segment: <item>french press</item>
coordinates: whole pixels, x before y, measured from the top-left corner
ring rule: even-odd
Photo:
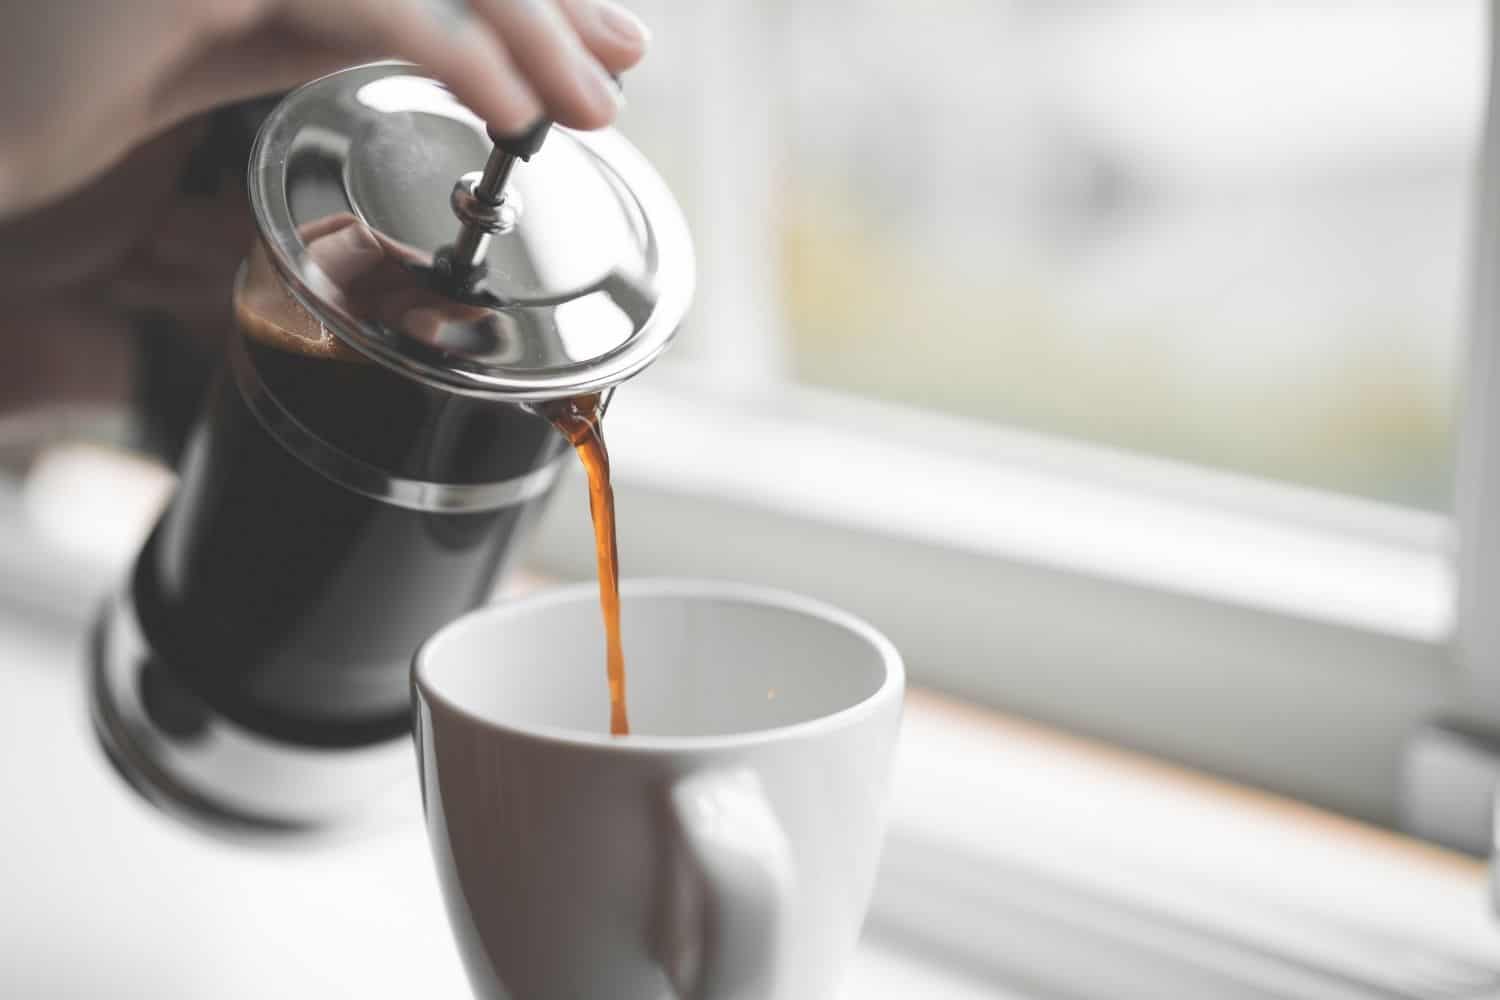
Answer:
[[[182,452],[177,491],[96,630],[91,695],[96,732],[120,772],[152,801],[193,821],[238,829],[309,829],[345,818],[409,764],[409,659],[425,635],[486,599],[556,482],[568,445],[535,407],[549,400],[608,391],[654,362],[674,334],[692,294],[693,258],[687,229],[674,199],[646,160],[617,133],[538,128],[523,137],[496,137],[439,83],[403,63],[378,63],[333,73],[290,94],[265,118],[250,154],[247,188],[260,236],[239,273],[226,361]]]

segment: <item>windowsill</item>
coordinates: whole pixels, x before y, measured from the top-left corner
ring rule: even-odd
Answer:
[[[1067,571],[1422,642],[1443,642],[1454,627],[1454,598],[1448,518],[1204,469],[798,386],[727,396],[690,365],[663,366],[611,402],[609,433],[617,481],[695,497],[721,500],[990,557]]]
[[[1131,977],[1146,975],[1161,986],[1150,995],[1242,995],[1227,988],[1234,983],[1289,990],[1286,996],[1403,996],[1417,984],[1458,983],[1491,989],[1500,984],[1500,925],[1490,905],[1485,867],[1474,860],[1293,802],[921,692],[911,696],[895,783],[891,834],[870,932],[924,943],[952,960],[1007,980],[1078,987],[1092,976],[1124,995]],[[1040,955],[1092,952],[1090,971],[1046,966]],[[1223,977],[1222,990],[1204,991],[1202,976]]]

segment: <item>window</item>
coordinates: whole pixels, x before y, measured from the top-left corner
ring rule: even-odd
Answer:
[[[1483,78],[1483,7],[1477,0],[1385,4],[948,1],[937,5],[844,0],[834,3],[642,5],[660,38],[650,63],[628,82],[633,102],[625,126],[667,171],[692,206],[706,273],[700,311],[681,352],[719,353],[723,366],[1013,426],[1398,504],[1446,511],[1451,503],[1454,374],[1464,294],[1469,188]],[[710,345],[749,324],[766,344]]]

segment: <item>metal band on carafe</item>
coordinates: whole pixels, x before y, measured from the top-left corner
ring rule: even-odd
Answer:
[[[542,496],[554,483],[561,467],[560,459],[523,475],[491,483],[439,483],[396,476],[328,442],[299,421],[273,394],[259,377],[241,336],[229,337],[228,365],[243,402],[269,435],[287,451],[323,477],[351,491],[392,506],[429,513],[458,513],[490,511],[505,508]]]

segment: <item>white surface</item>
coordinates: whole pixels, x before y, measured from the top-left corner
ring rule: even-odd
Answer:
[[[83,645],[0,618],[0,793],[10,812],[0,837],[7,859],[0,875],[0,995],[21,997],[162,997],[466,996],[466,987],[447,936],[413,796],[409,821],[393,834],[359,842],[331,843],[292,851],[218,843],[168,821],[141,802],[109,769],[87,726],[81,669]]]
[[[30,523],[47,543],[64,552],[112,566],[127,566],[169,499],[176,477],[159,465],[116,449],[81,443],[67,443],[43,450],[29,470],[21,492],[21,502]]]
[[[0,612],[0,800],[6,804],[0,831],[0,996],[22,998],[150,997],[154,1000],[448,997],[469,996],[442,910],[412,789],[408,822],[380,838],[284,849],[222,844],[174,824],[144,805],[109,770],[88,732],[81,671],[84,644]],[[946,992],[948,978],[911,957],[872,952],[857,959],[851,998],[981,996]]]
[[[846,983],[845,996],[848,1000],[879,1000],[887,997],[908,1000],[1025,1000],[1025,995],[983,983],[958,971],[942,968],[909,952],[874,942],[867,942],[857,959]]]

